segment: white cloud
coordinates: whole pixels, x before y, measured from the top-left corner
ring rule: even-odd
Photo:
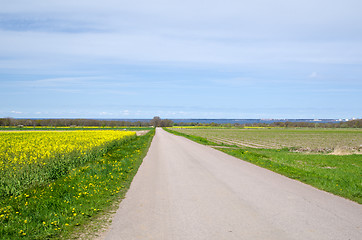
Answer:
[[[105,111],[101,112],[100,111],[99,115],[104,116],[109,116],[113,115],[113,113],[107,112],[103,112]]]
[[[129,110],[123,110],[122,112],[121,110],[121,115],[129,116],[131,114]]]
[[[56,86],[58,87],[59,85],[80,84],[84,85],[89,84],[89,82],[96,80],[101,80],[105,78],[103,77],[93,76],[95,77],[68,77],[52,78],[42,79],[30,81],[22,81],[23,84],[29,85],[37,87],[46,86]]]
[[[64,68],[68,69],[78,65],[96,64],[98,62],[128,63],[169,64],[173,63],[204,64],[230,64],[239,65],[252,64],[263,65],[292,63],[357,64],[362,64],[362,42],[326,42],[276,41],[231,41],[222,41],[210,39],[174,38],[166,35],[148,34],[92,33],[66,34],[62,33],[8,32],[1,31],[0,36],[0,51],[3,56],[12,56],[11,58],[1,60],[2,64],[11,68],[27,68],[27,63],[41,69],[44,65],[51,69]]]
[[[312,78],[317,78],[318,76],[319,75],[315,72],[313,72],[307,77]]]
[[[16,114],[22,114],[23,112],[12,110],[11,113]]]
[[[38,1],[28,4],[23,1],[13,1],[3,4],[0,11],[15,14],[20,17],[26,12],[30,19],[54,19],[55,29],[63,24],[65,28],[79,25],[80,31],[76,33],[48,31],[51,26],[47,26],[42,32],[38,29],[22,31],[0,31],[0,51],[3,55],[18,59],[19,63],[25,59],[46,64],[53,64],[54,69],[59,65],[71,65],[109,60],[121,62],[148,62],[154,63],[185,62],[203,64],[281,64],[289,62],[339,63],[358,64],[362,63],[362,34],[358,34],[362,28],[358,23],[362,21],[358,6],[362,7],[362,2],[351,0],[341,3],[334,1],[314,1],[292,2],[279,0],[271,2],[258,0],[251,3],[236,1],[208,1],[207,3],[191,1],[170,2],[166,1],[139,1],[133,2],[113,1],[78,1],[74,3],[67,1]],[[9,59],[2,62],[7,65],[25,66]],[[95,28],[88,31],[81,31],[82,26],[85,30]],[[324,10],[328,5],[328,11]]]

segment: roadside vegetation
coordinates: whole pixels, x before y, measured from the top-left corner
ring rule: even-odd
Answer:
[[[308,184],[325,191],[362,203],[362,160],[361,149],[358,144],[361,144],[362,130],[358,129],[345,130],[339,129],[332,131],[312,129],[251,129],[242,131],[237,129],[205,129],[165,128],[165,130],[178,135],[183,136],[202,144],[210,145],[221,151],[246,161]],[[342,152],[336,152],[337,147],[332,146],[337,142],[339,144],[338,149],[346,149],[341,155],[335,155]],[[274,141],[281,141],[288,146],[272,145]],[[287,135],[292,133],[295,135],[291,138]],[[293,145],[294,141],[298,139],[297,145]],[[269,148],[261,145],[268,143]],[[319,140],[320,146],[317,145]],[[351,142],[351,138],[355,140]],[[248,139],[247,143],[244,139]],[[331,147],[325,148],[327,145]]]
[[[50,156],[41,156],[36,160],[31,160],[32,148],[39,152],[41,148],[27,144],[29,151],[27,155],[29,162],[24,157],[22,164],[15,168],[5,170],[1,169],[1,181],[5,181],[4,176],[9,176],[8,171],[12,171],[15,177],[11,180],[16,182],[16,178],[23,175],[30,170],[33,176],[31,183],[22,185],[23,178],[18,178],[19,185],[15,184],[9,189],[3,184],[2,193],[0,199],[0,236],[4,239],[66,239],[75,234],[82,227],[109,210],[113,203],[123,197],[146,154],[155,131],[151,130],[145,136],[136,136],[134,132],[114,131],[116,135],[121,134],[115,139],[109,139],[103,143],[91,145],[88,149],[81,150],[77,149],[63,152],[56,150],[49,151]],[[73,132],[40,132],[39,134],[82,134],[88,135],[83,139],[75,137],[74,142],[69,141],[59,146],[81,146],[89,140],[93,140],[95,138],[86,134],[92,134],[92,131],[75,131]],[[94,131],[104,137],[111,137],[110,131]],[[52,146],[52,141],[46,137],[43,147]],[[25,134],[25,132],[7,132],[13,134]],[[60,141],[64,137],[57,135],[56,139]],[[26,134],[38,134],[34,131]],[[1,161],[5,162],[2,155]],[[17,176],[17,171],[22,172]]]

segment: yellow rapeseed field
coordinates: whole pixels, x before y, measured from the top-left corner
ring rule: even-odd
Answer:
[[[0,132],[0,171],[17,170],[23,166],[31,164],[46,164],[48,159],[74,152],[83,154],[94,147],[102,145],[108,142],[126,137],[134,136],[135,132],[109,130],[95,131],[66,131],[62,132],[58,131],[45,131],[47,132],[37,131]]]

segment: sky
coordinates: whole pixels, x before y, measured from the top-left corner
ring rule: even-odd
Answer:
[[[312,118],[362,118],[362,0],[255,0],[251,1],[237,0],[197,0],[136,0],[132,1],[114,0],[79,0],[75,1],[63,0],[0,0],[0,117],[29,118],[101,118],[110,119],[151,118],[156,115],[165,118]]]

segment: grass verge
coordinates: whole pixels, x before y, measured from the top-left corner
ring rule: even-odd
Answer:
[[[215,143],[204,138],[198,136],[190,135],[176,131],[172,130],[168,128],[162,128],[166,131],[175,135],[182,136],[194,141],[201,144],[208,145],[215,145],[220,146],[220,144]],[[221,146],[223,146],[222,144]]]
[[[8,196],[0,198],[0,236],[4,239],[18,239],[22,238],[31,239],[68,239],[84,225],[106,212],[112,205],[116,201],[123,197],[149,148],[151,140],[154,135],[154,131],[150,131],[148,134],[132,139],[126,141],[119,145],[115,145],[110,148],[102,155],[90,161],[71,169],[68,174],[46,184],[24,190],[22,194],[17,196]]]
[[[261,149],[232,146],[234,148],[217,148],[221,151],[241,159],[270,170],[313,186],[317,188],[349,199],[362,204],[362,155],[356,154],[340,156],[325,154],[310,154],[290,152],[288,148],[282,149]],[[176,132],[168,129],[164,129],[168,132],[183,136],[202,144],[207,143],[206,145],[215,145],[199,136],[194,136]]]

